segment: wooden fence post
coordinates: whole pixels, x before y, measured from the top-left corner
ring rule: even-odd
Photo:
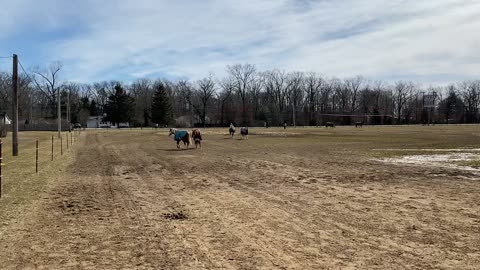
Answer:
[[[69,148],[69,137],[67,132],[66,134],[66,143],[67,151]]]
[[[62,137],[64,136],[60,135],[60,145],[61,155],[63,155],[63,141]]]
[[[51,152],[51,161],[55,160],[54,159],[54,136],[52,136]]]
[[[36,174],[38,174],[38,158],[39,146],[39,142],[37,138],[36,143]]]
[[[3,179],[2,170],[3,164],[2,147],[3,143],[1,139],[0,140],[0,199],[2,195],[2,177]]]

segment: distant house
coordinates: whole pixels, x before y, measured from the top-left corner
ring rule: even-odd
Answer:
[[[103,122],[103,117],[99,116],[92,116],[88,118],[87,123],[87,128],[111,128],[112,124],[110,122],[104,121]]]
[[[89,128],[99,128],[99,124],[101,120],[99,115],[98,117],[96,116],[91,117],[93,116],[89,117],[88,116],[87,123],[86,127]]]
[[[129,126],[130,128],[129,123],[119,123],[118,126],[120,128],[129,128]]]
[[[92,116],[88,118],[87,123],[87,128],[117,128],[117,125],[114,124],[108,121],[104,121],[102,116]],[[119,123],[118,126],[120,128],[127,128],[129,127],[129,123]]]
[[[1,112],[3,113],[0,113],[0,125],[11,125],[12,123],[12,121],[5,112]]]

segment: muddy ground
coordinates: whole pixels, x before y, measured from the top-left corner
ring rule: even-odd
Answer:
[[[377,161],[384,157],[409,152],[393,153],[374,149],[478,147],[480,141],[478,127],[367,128],[360,129],[348,128],[324,129],[252,130],[249,140],[229,139],[225,130],[211,130],[205,132],[202,150],[177,150],[164,131],[84,131],[73,164],[40,197],[15,220],[0,228],[0,268],[5,269],[476,269],[480,263],[480,179],[470,172],[449,168],[395,164]]]

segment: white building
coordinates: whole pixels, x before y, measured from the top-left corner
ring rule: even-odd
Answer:
[[[10,125],[12,124],[12,120],[10,119],[6,113],[0,113],[0,124],[3,125]]]
[[[99,116],[92,116],[88,118],[87,123],[87,128],[117,128],[117,125],[110,123],[112,122],[107,121],[103,121],[103,117]],[[118,127],[119,126],[121,128],[127,128],[129,127],[129,123],[119,123]]]
[[[92,116],[88,118],[87,123],[87,128],[109,128],[112,126],[110,122],[107,122],[103,121],[103,117],[99,116]]]

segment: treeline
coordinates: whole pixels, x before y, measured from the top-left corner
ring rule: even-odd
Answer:
[[[63,117],[68,116],[71,123],[81,123],[84,127],[89,116],[101,116],[113,122],[129,122],[135,126],[171,125],[180,126],[226,126],[230,123],[252,126],[273,126],[286,124],[299,126],[320,125],[328,121],[346,125],[361,121],[368,124],[478,123],[480,119],[479,109],[480,103],[480,81],[466,81],[445,86],[427,87],[412,82],[400,81],[393,83],[378,81],[371,81],[359,76],[352,78],[329,78],[316,73],[288,72],[277,70],[261,71],[251,64],[227,66],[227,76],[218,78],[211,75],[197,81],[180,80],[174,81],[162,79],[156,80],[140,79],[128,84],[117,81],[82,84],[57,80],[62,65],[55,63],[43,72],[37,71],[27,76],[23,74],[20,78],[20,101],[19,108],[20,118],[27,122],[33,122],[56,117],[57,99],[60,90]],[[11,113],[11,74],[0,72],[0,110]]]

